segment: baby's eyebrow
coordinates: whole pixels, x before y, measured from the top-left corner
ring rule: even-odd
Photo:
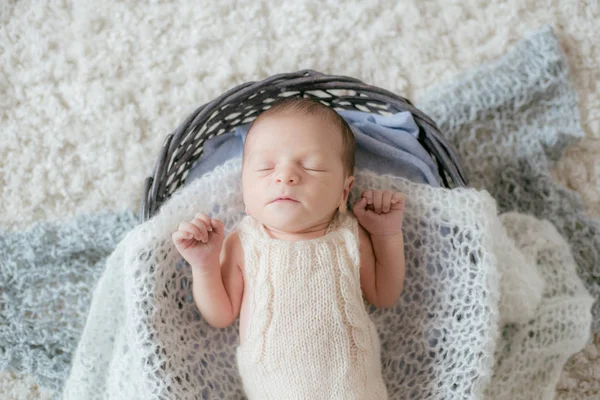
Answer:
[[[263,154],[265,152],[259,151],[255,151],[248,154],[247,161],[251,161],[252,159],[257,157],[258,156]]]
[[[297,161],[309,161],[326,162],[330,156],[329,152],[325,151],[321,149],[314,149],[316,150],[309,151],[302,154],[297,155]],[[257,158],[270,158],[270,153],[266,151],[258,150],[254,151],[246,154],[245,158],[245,162],[250,162]]]
[[[304,160],[317,161],[327,161],[330,156],[331,158],[331,154],[327,152],[323,151],[316,151],[308,154],[301,158]]]
[[[319,150],[314,150],[308,153],[304,156],[304,158],[317,157],[325,158],[331,155],[331,153],[327,151],[321,150],[323,149],[317,149]]]

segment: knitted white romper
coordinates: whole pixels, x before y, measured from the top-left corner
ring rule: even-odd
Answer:
[[[361,291],[359,271],[360,265],[358,223],[354,216],[337,212],[323,238],[292,242],[271,238],[262,224],[248,215],[240,223],[238,230],[245,255],[245,276],[250,289],[248,322],[242,343],[237,349],[237,363],[246,394],[251,400],[325,399],[364,400],[387,399],[387,391],[381,375],[380,346],[377,331],[366,310]]]

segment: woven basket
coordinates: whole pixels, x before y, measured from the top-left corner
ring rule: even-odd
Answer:
[[[327,75],[311,70],[303,70],[298,72],[275,75],[259,82],[248,82],[233,88],[212,101],[199,107],[172,133],[166,137],[152,175],[146,179],[144,184],[141,210],[141,220],[146,220],[153,216],[164,202],[185,182],[189,169],[196,160],[202,156],[204,141],[210,138],[232,130],[237,126],[251,122],[274,101],[281,97],[303,97],[315,99],[326,105],[335,109],[356,110],[387,115],[405,111],[411,112],[419,129],[419,141],[438,165],[442,186],[449,188],[467,186],[467,180],[457,154],[440,132],[433,120],[412,105],[409,100],[383,89],[368,85],[356,79],[343,76]]]

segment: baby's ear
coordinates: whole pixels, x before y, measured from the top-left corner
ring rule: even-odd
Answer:
[[[355,180],[354,176],[350,176],[346,177],[344,185],[344,201],[347,201],[348,199],[349,194],[353,186]]]

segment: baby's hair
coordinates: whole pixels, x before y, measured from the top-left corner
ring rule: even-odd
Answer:
[[[307,115],[315,115],[324,118],[335,125],[340,131],[342,135],[342,160],[346,176],[354,175],[354,163],[356,146],[354,135],[350,127],[344,119],[333,109],[317,101],[307,98],[283,98],[285,99],[275,101],[270,108],[262,112],[252,123],[248,132],[249,134],[253,125],[262,118],[278,114],[287,111],[301,112]]]

